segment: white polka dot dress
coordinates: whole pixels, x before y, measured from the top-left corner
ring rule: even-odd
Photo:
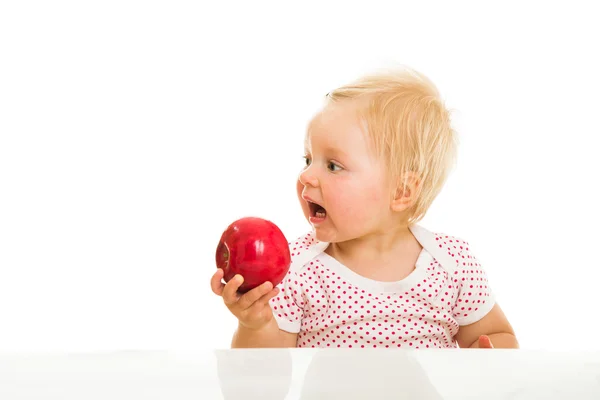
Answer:
[[[430,233],[431,239],[424,247],[417,261],[415,270],[405,279],[395,282],[381,282],[368,279],[355,273],[324,252],[327,244],[316,241],[313,231],[290,244],[292,265],[285,279],[278,285],[280,292],[270,303],[280,329],[298,334],[297,347],[328,348],[400,348],[417,349],[458,347],[453,338],[458,331],[459,326],[476,322],[488,313],[494,305],[492,293],[487,281],[487,276],[475,257],[470,253],[468,242],[449,236]],[[429,251],[435,243],[438,255],[442,249],[448,255],[441,264]]]

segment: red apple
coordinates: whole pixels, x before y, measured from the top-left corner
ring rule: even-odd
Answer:
[[[289,270],[291,259],[288,242],[281,230],[272,222],[261,218],[253,217],[245,217],[234,222],[223,232],[216,250],[216,266],[224,271],[224,281],[228,282],[238,273],[245,279],[238,291],[244,293],[260,285],[268,280],[275,286],[281,282]]]

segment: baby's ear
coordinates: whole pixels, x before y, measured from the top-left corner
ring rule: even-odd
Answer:
[[[392,201],[391,207],[394,212],[401,212],[407,210],[414,204],[417,198],[420,187],[420,181],[415,173],[410,172],[403,175],[399,180]]]

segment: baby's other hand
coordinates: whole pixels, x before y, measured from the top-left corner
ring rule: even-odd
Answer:
[[[223,274],[223,269],[217,269],[211,280],[211,287],[213,292],[223,298],[224,303],[233,315],[238,319],[240,324],[249,329],[258,330],[266,326],[273,318],[273,314],[269,302],[274,297],[279,293],[279,289],[274,287],[269,281],[241,295],[238,290],[243,282],[243,277],[239,275],[234,276],[230,281],[225,284],[222,282]]]
[[[479,340],[478,344],[480,349],[493,349],[494,347],[489,337],[485,335],[481,335],[479,338]]]

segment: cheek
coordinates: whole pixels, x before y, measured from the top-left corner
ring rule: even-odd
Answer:
[[[382,192],[380,187],[373,187],[370,191],[366,193],[367,196],[366,201],[379,205],[383,204],[387,200],[387,196]]]
[[[365,202],[371,204],[375,207],[381,208],[389,206],[390,197],[389,193],[386,189],[385,183],[383,182],[379,176],[374,176],[367,181],[369,185],[365,185],[362,195]]]
[[[345,188],[333,191],[330,194],[328,203],[332,204],[342,213],[346,215],[352,215],[356,218],[365,218],[373,214],[378,211],[382,210],[388,206],[386,194],[384,193],[379,185],[369,184],[364,184],[355,186],[351,188],[345,187]]]
[[[370,203],[365,197],[364,193],[348,190],[344,191],[340,190],[335,192],[329,199],[328,204],[337,211],[340,215],[348,216],[352,216],[351,219],[363,218],[361,217],[367,213]]]

